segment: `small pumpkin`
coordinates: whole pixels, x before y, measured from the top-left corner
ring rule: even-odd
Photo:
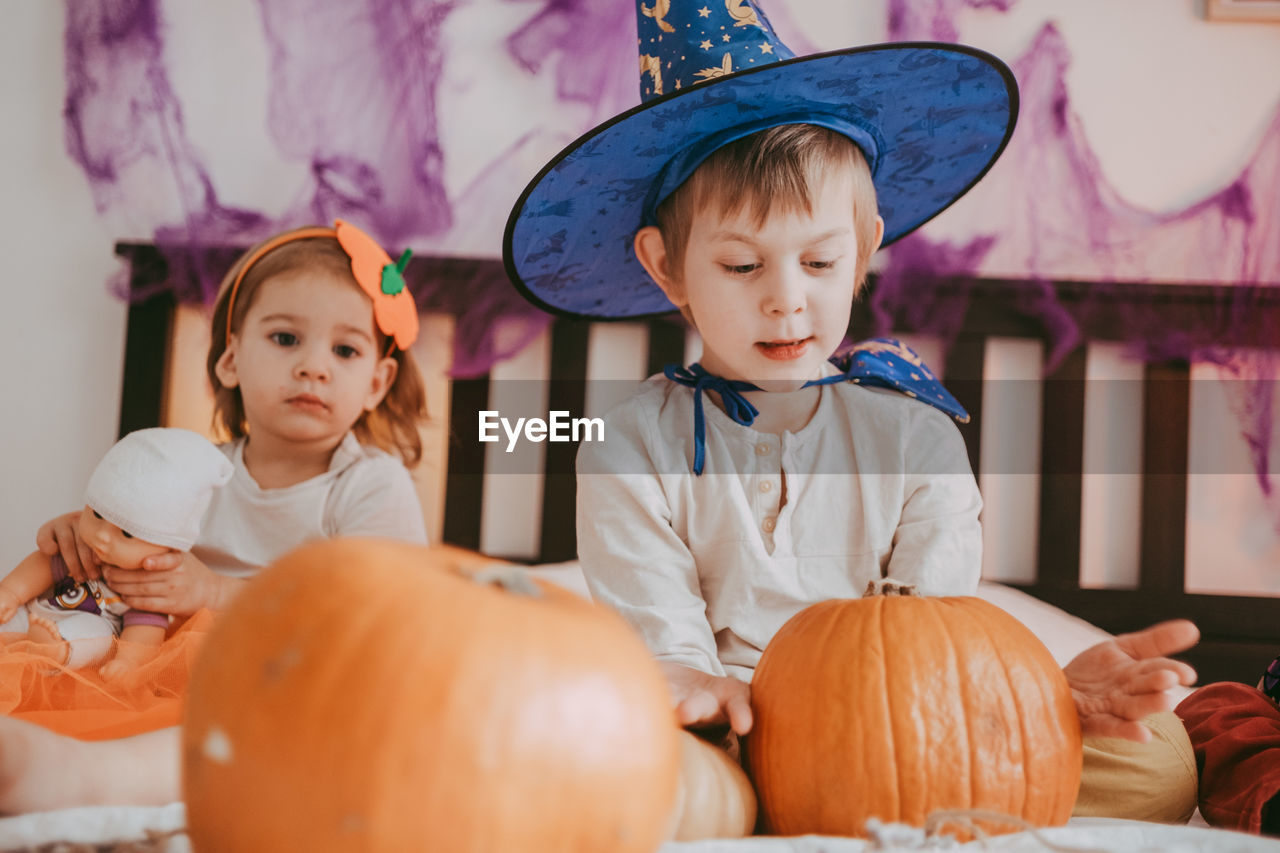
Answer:
[[[705,839],[746,837],[752,834],[757,816],[757,799],[750,781],[739,763],[722,748],[686,731],[680,731],[680,781],[675,810],[675,827],[672,838],[677,841],[689,841]]]
[[[923,597],[912,595],[870,595],[861,599],[824,601],[809,607],[788,621],[769,643],[755,671],[752,688],[755,723],[748,742],[749,765],[768,829],[779,834],[864,835],[868,818],[924,827],[929,816],[952,810],[994,811],[1037,826],[1064,824],[1072,812],[1082,772],[1082,732],[1066,678],[1042,643],[1014,617],[977,597]],[[1022,824],[974,821],[985,833],[1021,830]],[[954,834],[966,839],[970,833],[953,825]]]
[[[193,671],[183,729],[183,782],[190,838],[199,853],[274,851],[653,851],[670,826],[678,775],[677,728],[664,680],[643,644],[615,614],[550,585],[512,592],[510,583],[478,582],[432,549],[381,540],[340,539],[306,545],[285,556],[251,581],[217,623]]]

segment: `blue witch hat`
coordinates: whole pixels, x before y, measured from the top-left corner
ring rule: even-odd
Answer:
[[[655,210],[717,147],[776,125],[803,123],[822,126],[844,134],[860,147],[870,166],[888,244],[914,230],[957,200],[988,171],[1011,137],[1017,111],[1017,88],[1011,70],[995,56],[968,46],[939,43],[888,43],[797,57],[779,40],[765,15],[752,0],[636,0],[642,104],[594,128],[556,155],[525,189],[509,217],[504,239],[504,260],[510,278],[529,300],[553,313],[594,318],[635,318],[675,310],[635,257],[632,240],[639,227],[655,223]]]

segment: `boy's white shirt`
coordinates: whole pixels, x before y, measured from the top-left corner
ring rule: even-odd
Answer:
[[[305,541],[341,536],[378,536],[425,544],[427,540],[420,502],[409,472],[397,457],[361,443],[349,432],[334,452],[328,472],[289,487],[263,490],[243,464],[243,438],[220,446],[234,465],[233,478],[214,494],[192,553],[215,571],[234,577],[247,577]]]
[[[794,613],[823,599],[860,596],[869,581],[887,576],[917,585],[924,595],[975,594],[981,566],[980,496],[959,430],[946,413],[897,393],[848,383],[820,386],[819,408],[804,429],[779,436],[739,425],[704,396],[706,469],[701,477],[692,474],[694,391],[658,375],[605,416],[605,442],[582,442],[577,461],[577,522],[579,557],[593,598],[618,610],[640,633],[657,658],[748,681],[767,642]],[[787,501],[779,507],[785,470]]]

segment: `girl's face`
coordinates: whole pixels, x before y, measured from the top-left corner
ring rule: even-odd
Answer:
[[[655,278],[678,307],[688,307],[703,341],[702,365],[713,374],[754,383],[766,390],[789,391],[821,375],[825,361],[837,350],[846,333],[855,289],[858,240],[855,228],[853,180],[846,170],[832,175],[812,195],[812,210],[774,210],[760,226],[746,208],[727,218],[705,213],[693,219],[682,269],[674,281]]]
[[[91,548],[101,562],[126,569],[139,569],[146,557],[169,552],[169,548],[144,541],[104,519],[94,510],[86,505],[80,514],[77,527],[80,540]]]
[[[317,264],[280,273],[261,283],[238,331],[215,367],[223,386],[239,388],[251,437],[268,436],[277,441],[327,448],[336,446],[364,412],[376,408],[390,387],[396,372],[396,361],[383,355],[374,327],[372,303],[348,275]]]

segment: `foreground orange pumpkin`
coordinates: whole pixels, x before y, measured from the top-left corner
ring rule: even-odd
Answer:
[[[679,752],[676,725],[664,681],[642,643],[614,614],[561,590],[517,594],[467,576],[430,549],[378,540],[351,539],[310,544],[287,555],[248,584],[215,627],[193,672],[183,733],[183,781],[190,837],[199,853],[277,851],[653,851],[667,832],[676,793]]]
[[[979,598],[874,595],[860,599],[827,601],[807,608],[785,624],[765,650],[751,683],[755,723],[747,744],[750,767],[766,822],[773,833],[862,836],[869,818],[924,827],[928,817],[946,810],[991,810],[1040,826],[1065,824],[1075,802],[1082,769],[1081,730],[1065,677],[1041,642],[1012,616]],[[976,821],[985,832],[1012,832],[1023,826]]]

